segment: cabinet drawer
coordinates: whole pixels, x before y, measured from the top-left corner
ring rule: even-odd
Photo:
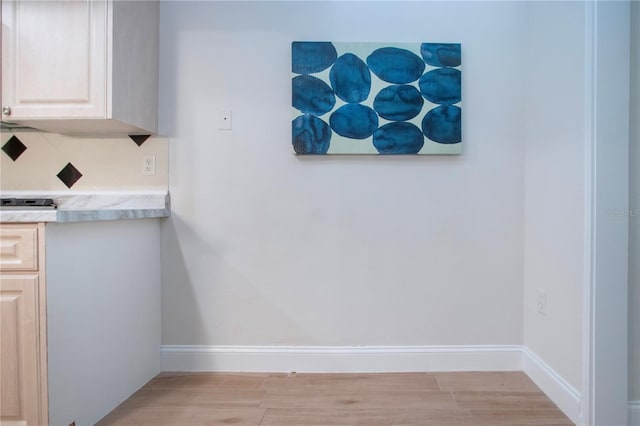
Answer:
[[[35,226],[31,228],[22,226],[1,225],[0,230],[0,270],[21,271],[36,271],[38,268],[38,230]]]

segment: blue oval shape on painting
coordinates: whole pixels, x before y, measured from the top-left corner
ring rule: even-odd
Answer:
[[[337,57],[337,51],[331,42],[292,42],[292,72],[298,74],[305,74],[316,73],[324,70],[331,66],[335,61]]]
[[[408,120],[418,115],[422,109],[424,102],[423,98],[419,91],[414,86],[406,85],[394,85],[385,88],[380,91],[375,98],[373,105],[374,110],[382,117],[388,120],[395,121],[401,121]]]
[[[422,124],[422,129],[425,136],[435,142],[443,144],[453,144],[461,142],[461,107],[445,105],[436,107],[428,112],[423,119]]]
[[[385,125],[376,130],[373,135],[373,144],[380,154],[417,154],[424,144],[424,138],[422,133],[418,127],[410,123],[404,122],[394,122]]]
[[[330,111],[334,106],[336,101],[332,89],[324,82],[316,77],[305,75],[297,76],[292,79],[292,106],[304,113],[316,115],[321,115]]]
[[[346,104],[339,108],[331,114],[329,121],[332,129],[338,134],[345,137],[355,139],[364,139],[372,135],[378,126],[378,115],[370,108],[360,104]]]
[[[371,79],[370,72],[366,64],[359,58],[351,53],[347,53],[339,57],[335,62],[329,74],[331,85],[336,95],[341,99],[348,103],[356,103],[364,101],[369,95],[371,88]]]
[[[329,148],[331,136],[331,130],[328,124],[321,119],[311,115],[301,115],[292,121],[292,140],[294,151],[298,154],[326,154]]]
[[[421,54],[425,62],[430,65],[437,67],[456,67],[461,65],[461,45],[453,43],[421,43]]]
[[[452,68],[439,68],[426,73],[420,78],[419,85],[423,96],[428,100],[434,103],[444,105],[451,105],[461,101],[461,74],[459,70]]]
[[[367,63],[372,72],[381,79],[387,82],[398,84],[405,84],[417,80],[422,74],[425,68],[425,64],[423,60],[415,54],[405,49],[390,47],[385,47],[376,50],[369,55],[367,59]]]

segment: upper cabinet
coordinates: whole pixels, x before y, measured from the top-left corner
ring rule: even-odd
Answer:
[[[80,0],[3,0],[2,8],[2,121],[59,133],[133,134],[138,133],[155,133],[157,129],[159,5],[156,1]]]

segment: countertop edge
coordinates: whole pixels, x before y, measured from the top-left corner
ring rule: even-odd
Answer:
[[[37,197],[32,194],[24,195],[18,192],[2,193],[2,197],[26,198],[30,197],[37,198],[53,198],[58,205],[57,210],[40,210],[36,209],[16,210],[0,210],[0,222],[9,223],[54,222],[62,223],[157,218],[170,217],[170,196],[168,192],[153,191],[147,192],[136,192],[83,193],[75,194],[65,194],[39,193]]]
[[[57,222],[57,210],[42,210],[32,209],[30,210],[0,210],[0,222],[5,223],[28,223],[51,222]]]
[[[169,217],[170,213],[169,209],[139,209],[119,210],[59,210],[57,215],[56,222],[61,223],[83,222],[90,221],[106,221],[115,220],[138,219],[160,218]]]

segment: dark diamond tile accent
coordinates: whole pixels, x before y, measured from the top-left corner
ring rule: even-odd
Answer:
[[[70,189],[83,175],[69,162],[56,176]]]
[[[139,146],[140,146],[152,135],[129,135],[130,138]]]
[[[14,161],[18,160],[17,159],[27,148],[14,134],[2,147],[2,150]]]

